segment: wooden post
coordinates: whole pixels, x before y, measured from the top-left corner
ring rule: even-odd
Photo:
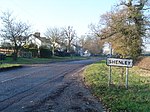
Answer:
[[[126,67],[126,89],[128,89],[128,75],[129,69],[130,68]]]

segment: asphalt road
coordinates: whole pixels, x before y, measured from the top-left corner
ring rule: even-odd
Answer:
[[[63,62],[48,64],[39,64],[35,65],[27,66],[13,70],[6,71],[4,72],[0,72],[0,112],[99,112],[103,111],[101,103],[96,100],[90,93],[88,89],[86,89],[82,82],[81,73],[80,73],[85,66],[94,62],[99,61],[99,59],[90,59],[88,60],[77,61],[67,62]]]

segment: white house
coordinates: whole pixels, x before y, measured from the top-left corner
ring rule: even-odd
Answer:
[[[110,43],[106,42],[105,42],[103,46],[103,54],[106,54],[107,55],[112,53],[113,55],[113,49],[111,47]]]
[[[45,38],[47,37],[41,37],[39,32],[36,32],[30,36],[28,42],[31,43],[35,44],[39,47],[38,48],[41,46],[45,46],[50,47],[50,43],[48,39]]]

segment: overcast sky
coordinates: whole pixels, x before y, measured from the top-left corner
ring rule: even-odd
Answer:
[[[16,18],[25,22],[29,22],[32,25],[33,31],[38,31],[42,33],[44,33],[48,27],[64,27],[70,25],[74,27],[78,34],[79,35],[87,33],[88,29],[88,25],[91,23],[97,23],[99,19],[99,16],[107,11],[110,11],[112,6],[116,4],[118,0],[0,0],[0,12],[4,12],[10,10],[8,11],[13,11],[13,14]]]

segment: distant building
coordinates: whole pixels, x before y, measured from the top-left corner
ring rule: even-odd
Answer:
[[[111,54],[111,48],[110,44],[106,42],[105,44],[104,42],[103,49],[103,54],[105,54],[106,55]]]
[[[84,58],[85,57],[87,57],[91,56],[91,53],[87,50],[85,50],[83,53]]]
[[[36,32],[30,36],[28,40],[29,43],[32,43],[37,45],[39,49],[40,46],[45,46],[50,47],[50,44],[49,39],[48,39],[45,37],[41,37],[39,32]]]

